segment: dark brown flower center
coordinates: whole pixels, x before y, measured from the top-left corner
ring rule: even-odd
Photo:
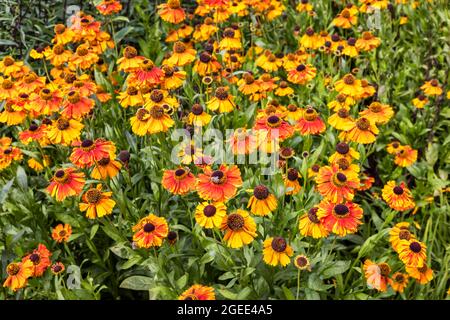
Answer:
[[[164,115],[164,108],[161,106],[156,105],[151,108],[150,113],[151,117],[155,119],[159,119],[163,117]]]
[[[243,217],[239,214],[235,213],[231,214],[230,214],[227,219],[227,226],[233,231],[238,231],[242,229],[245,225],[245,221]]]
[[[343,108],[342,108],[340,109],[339,109],[337,113],[339,117],[345,119],[343,118],[348,118],[349,116],[349,111],[347,109]]]
[[[137,56],[137,50],[133,47],[129,46],[124,49],[124,57],[128,59],[131,59]]]
[[[31,124],[29,127],[29,130],[33,132],[37,130],[38,128],[39,127],[35,124]]]
[[[101,159],[98,162],[99,165],[102,166],[107,166],[110,162],[110,157],[105,157]]]
[[[200,55],[200,61],[203,63],[207,63],[211,61],[212,56],[207,52],[202,52]]]
[[[94,142],[92,140],[88,139],[82,141],[81,146],[84,150],[90,150],[91,148],[94,144]]]
[[[387,277],[391,271],[391,269],[387,263],[381,263],[377,266],[379,266],[381,275],[385,277]]]
[[[299,268],[305,268],[308,264],[308,259],[305,257],[301,256],[296,258],[296,263]]]
[[[345,158],[340,158],[337,162],[338,165],[340,170],[347,170],[350,166],[350,165],[349,161]]]
[[[356,126],[359,130],[366,131],[370,128],[370,124],[369,120],[363,117],[363,118],[358,119],[356,123]]]
[[[63,268],[59,265],[55,265],[53,268],[53,271],[56,273],[60,272],[62,269]]]
[[[378,102],[375,102],[371,103],[369,107],[370,111],[374,112],[375,113],[379,113],[382,109],[382,105]]]
[[[348,74],[344,76],[343,80],[345,84],[350,85],[354,84],[355,80],[354,76],[350,74]]]
[[[253,193],[255,197],[259,200],[263,200],[268,198],[269,194],[269,191],[267,187],[262,185],[261,185],[254,187],[254,191]]]
[[[336,144],[336,151],[340,154],[344,155],[348,153],[350,149],[349,145],[347,143],[343,142]]]
[[[149,233],[155,230],[155,225],[151,223],[146,223],[143,227],[144,232]]]
[[[148,116],[150,112],[146,109],[145,108],[141,108],[137,110],[136,115],[137,119],[140,121],[145,121],[147,116]]]
[[[314,30],[310,27],[309,26],[306,30],[306,33],[308,36],[312,36],[314,34]]]
[[[226,100],[228,98],[228,94],[227,90],[223,87],[220,87],[216,89],[215,93],[215,97],[216,97],[220,100]]]
[[[12,276],[14,276],[18,274],[20,270],[20,267],[18,263],[12,263],[7,266],[7,273]]]
[[[173,49],[175,53],[184,53],[186,50],[186,45],[182,42],[179,41],[175,43]]]
[[[99,202],[102,196],[102,194],[98,189],[92,188],[93,189],[89,189],[86,193],[86,197],[87,201],[91,204],[95,204]]]
[[[74,91],[70,91],[68,94],[68,99],[70,103],[74,104],[80,101],[80,96],[78,92]]]
[[[399,239],[404,240],[409,240],[411,237],[411,233],[407,230],[401,230],[399,233]]]
[[[69,128],[70,124],[68,120],[66,119],[61,118],[57,120],[57,124],[56,125],[59,131],[60,130],[65,130]]]
[[[271,127],[278,127],[281,123],[281,118],[276,115],[272,115],[267,118],[267,124]]]
[[[297,170],[293,168],[289,168],[291,169],[288,169],[287,176],[288,180],[293,181],[294,181],[298,180],[299,176],[299,174]]]
[[[277,252],[283,252],[285,251],[287,247],[287,243],[285,239],[281,237],[274,237],[271,244],[272,249]]]
[[[306,68],[307,67],[303,64],[301,64],[297,66],[296,70],[299,72],[301,72],[305,70]]]
[[[134,96],[138,94],[138,89],[134,86],[129,86],[126,91],[127,93],[127,95],[132,96]]]
[[[221,183],[225,182],[226,178],[223,172],[219,170],[215,170],[211,175],[211,179],[209,180],[215,184],[223,184]]]
[[[308,212],[308,216],[309,220],[313,223],[318,224],[320,223],[320,221],[317,216],[318,207],[312,207]]]
[[[337,204],[334,208],[334,213],[338,216],[345,216],[349,213],[349,209],[346,205],[342,204]]]
[[[417,253],[421,252],[422,247],[421,247],[420,243],[416,242],[412,242],[409,246],[412,252]]]
[[[40,255],[36,253],[34,253],[30,255],[29,259],[32,261],[34,265],[38,265],[40,262]]]
[[[204,110],[202,106],[199,104],[195,104],[193,105],[191,110],[194,115],[198,116],[202,114]]]
[[[397,195],[402,195],[404,192],[403,188],[400,186],[396,186],[393,188],[393,192]]]
[[[203,212],[206,217],[211,217],[215,215],[217,210],[215,206],[211,205],[208,205],[204,207]]]

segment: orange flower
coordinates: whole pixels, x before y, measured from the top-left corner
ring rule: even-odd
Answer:
[[[424,263],[422,267],[418,267],[410,266],[406,265],[405,268],[410,277],[411,277],[417,280],[421,284],[425,284],[429,282],[433,279],[433,270]]]
[[[122,10],[122,6],[120,2],[121,1],[113,0],[104,0],[100,2],[96,7],[102,15],[109,15],[120,12]]]
[[[350,10],[346,8],[340,13],[339,13],[337,17],[333,19],[332,23],[337,27],[343,28],[344,29],[348,29],[357,24],[358,19],[357,15],[358,11],[355,12]]]
[[[330,166],[325,166],[321,167],[318,174],[316,178],[317,188],[319,193],[327,199],[335,203],[339,203],[345,200],[352,200],[354,196],[354,190],[359,187],[359,180],[357,174],[353,172],[349,172],[345,174],[339,169],[337,165]]]
[[[57,170],[51,180],[50,184],[46,190],[52,197],[56,197],[56,201],[63,201],[66,197],[80,194],[85,183],[85,177],[84,173],[80,172],[75,172],[75,168],[66,168]]]
[[[102,185],[98,184],[96,188],[91,188],[84,193],[82,197],[82,201],[84,201],[79,204],[79,208],[82,212],[86,211],[86,217],[90,219],[100,218],[106,215],[110,215],[116,203],[112,198],[111,200],[112,192],[102,192]]]
[[[234,98],[230,93],[229,95],[228,88],[226,87],[218,87],[215,91],[214,95],[207,103],[207,108],[213,111],[219,110],[220,113],[225,113],[233,111],[235,107]]]
[[[182,195],[186,194],[192,190],[195,190],[195,184],[196,180],[194,175],[190,171],[188,168],[183,168],[181,167],[175,170],[165,170],[163,174],[162,180],[162,184],[164,188],[173,194]]]
[[[313,207],[305,214],[300,218],[299,223],[299,227],[300,233],[304,236],[308,237],[312,237],[315,239],[327,237],[329,235],[329,231],[325,228],[323,224],[320,220],[317,215],[318,207]]]
[[[197,51],[191,48],[187,48],[186,44],[180,41],[178,41],[174,43],[172,55],[167,60],[167,64],[171,65],[172,66],[178,66],[178,67],[187,65],[188,64],[195,60],[196,52]]]
[[[277,200],[274,195],[270,193],[269,189],[263,185],[259,185],[254,188],[253,194],[250,198],[247,206],[253,214],[260,216],[265,216],[277,209]]]
[[[196,187],[198,194],[202,199],[223,202],[228,200],[235,196],[237,190],[242,184],[241,174],[239,168],[235,165],[229,167],[223,164],[218,169],[213,171],[208,165],[204,170],[204,173],[198,175]]]
[[[263,259],[265,263],[272,266],[276,266],[279,264],[284,267],[290,263],[290,258],[293,254],[293,248],[287,244],[286,240],[282,237],[270,237],[264,241],[263,246],[264,246],[263,253]]]
[[[404,182],[401,182],[399,186],[394,183],[396,182],[391,180],[387,182],[387,183],[382,190],[382,197],[392,209],[399,211],[404,211],[415,208],[415,203],[410,190],[406,186]]]
[[[433,96],[437,96],[441,95],[443,91],[441,87],[440,88],[439,83],[436,79],[432,79],[432,80],[425,82],[425,84],[420,87],[424,92],[426,95]]]
[[[410,166],[416,162],[418,154],[417,150],[413,149],[408,145],[404,146],[402,146],[399,151],[395,153],[395,156],[394,163],[401,167],[406,167]]]
[[[51,113],[59,111],[61,105],[63,100],[61,92],[50,87],[46,87],[41,89],[38,93],[31,93],[29,101],[29,108],[33,111],[39,114],[50,115]]]
[[[141,63],[145,58],[142,56],[138,56],[137,51],[134,47],[130,46],[126,46],[123,52],[123,56],[117,60],[118,70],[120,71],[122,70],[126,72],[131,72],[139,69],[141,65]]]
[[[3,287],[10,287],[13,291],[17,291],[17,290],[26,286],[27,284],[27,279],[33,275],[34,271],[34,266],[32,260],[25,260],[27,261],[16,263],[11,263],[7,266],[6,271],[8,276],[4,283],[3,282]]]
[[[310,81],[316,76],[316,72],[317,72],[316,68],[309,64],[305,65],[306,64],[301,64],[296,67],[296,68],[289,71],[288,73],[287,80],[292,83],[297,84],[301,84],[303,85]]]
[[[19,137],[20,141],[26,145],[27,145],[31,142],[34,141],[38,142],[41,146],[45,146],[46,145],[48,141],[46,135],[46,131],[47,125],[43,124],[39,126],[34,123],[33,123],[29,126],[28,130],[23,131],[19,133]]]
[[[168,0],[167,3],[160,4],[158,7],[158,13],[163,20],[170,23],[177,24],[178,24],[185,20],[185,13],[182,7],[181,6],[180,0]]]
[[[301,187],[299,182],[300,176],[299,171],[293,168],[289,168],[283,178],[285,189],[285,194],[288,195],[294,195],[300,192]]]
[[[400,240],[397,249],[398,247],[399,258],[405,265],[419,268],[423,266],[426,262],[426,248],[425,244],[415,239],[411,239],[407,240]]]
[[[378,128],[377,128],[373,122],[368,119],[364,117],[360,117],[360,118],[356,120],[353,124],[352,128],[346,131],[341,132],[339,135],[340,139],[352,141],[363,144],[369,144],[375,142],[376,136],[379,132]]]
[[[194,284],[180,295],[178,299],[181,300],[215,300],[215,295],[213,287],[209,287],[197,284]]]
[[[168,233],[168,225],[166,221],[163,217],[158,217],[154,214],[150,214],[142,219],[131,229],[135,232],[133,236],[133,240],[137,247],[142,248],[158,247],[162,245],[163,239],[167,237]]]
[[[375,289],[384,293],[387,289],[387,284],[389,280],[388,277],[391,271],[391,269],[387,263],[380,263],[378,264],[373,262],[368,258],[364,263],[363,268],[365,276],[367,281],[367,285],[371,288]]]
[[[67,242],[72,233],[72,229],[70,225],[68,224],[58,224],[52,231],[52,236],[53,240],[57,241],[58,243]]]
[[[243,246],[251,243],[257,235],[256,230],[256,224],[247,211],[239,209],[234,212],[223,218],[221,226],[221,230],[226,232],[223,239],[229,247],[234,248],[240,248]]]
[[[63,271],[64,273],[65,268],[64,264],[60,262],[57,262],[51,266],[51,270],[54,275],[57,275],[62,273]]]
[[[347,202],[341,204],[337,204],[324,199],[319,203],[318,207],[317,216],[325,228],[330,232],[332,232],[340,236],[343,236],[357,232],[358,226],[362,224],[361,218],[363,217],[363,211],[357,203]]]
[[[406,274],[401,273],[399,272],[395,272],[391,279],[390,277],[388,280],[389,283],[396,292],[403,293],[404,290],[408,284],[409,280],[409,276]]]
[[[275,114],[275,113],[256,120],[256,122],[253,128],[255,130],[263,130],[267,132],[267,137],[278,137],[281,141],[286,139],[290,137],[294,134],[294,127],[290,125],[287,121],[283,120],[282,114]]]
[[[319,116],[316,110],[311,107],[309,107],[304,111],[303,115],[297,123],[296,128],[303,135],[307,135],[311,134],[314,135],[319,134],[325,131],[326,129],[325,123],[323,121]]]
[[[94,179],[104,180],[108,177],[111,178],[115,177],[119,172],[122,167],[122,164],[118,161],[111,159],[110,155],[107,156],[102,158],[96,162],[94,168],[91,173],[91,177]]]
[[[45,245],[41,244],[39,244],[37,249],[33,250],[33,252],[32,253],[27,255],[22,259],[22,263],[24,263],[28,260],[32,262],[33,264],[33,276],[36,277],[41,277],[47,269],[51,264],[51,262],[50,258],[52,254],[51,253],[46,247]]]
[[[375,101],[376,102],[372,102],[369,106],[368,109],[364,110],[359,113],[360,115],[372,120],[373,121],[377,124],[384,124],[388,122],[392,117],[394,113],[393,109],[388,105]]]
[[[83,140],[80,144],[80,142],[73,143],[74,146],[76,146],[70,156],[70,161],[78,167],[83,168],[90,167],[97,163],[104,158],[113,157],[116,149],[113,143],[104,139],[100,138],[93,141],[89,139]]]

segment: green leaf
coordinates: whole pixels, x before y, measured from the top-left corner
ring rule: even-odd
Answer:
[[[142,290],[146,291],[150,289],[154,284],[154,279],[146,276],[132,276],[127,278],[120,284],[120,288],[123,288],[133,290]]]
[[[224,297],[227,299],[234,300],[238,299],[237,298],[237,294],[231,292],[231,291],[224,289],[218,289],[217,291]]]
[[[176,281],[176,283],[177,287],[181,289],[185,287],[188,281],[189,276],[187,273],[185,274],[180,278]]]
[[[17,182],[20,188],[24,190],[28,188],[27,176],[25,171],[22,166],[18,166],[17,169],[16,174]]]
[[[287,300],[295,300],[295,298],[293,294],[290,289],[289,289],[285,286],[283,284],[282,288],[285,296]]]
[[[10,189],[13,184],[14,180],[14,178],[10,180],[3,186],[3,187],[0,193],[0,203],[3,203],[6,198],[8,193]]]
[[[336,261],[329,267],[325,269],[321,273],[324,279],[330,278],[339,274],[341,274],[345,272],[350,267],[351,261]]]
[[[247,299],[247,297],[251,294],[252,290],[248,287],[246,287],[242,290],[240,290],[236,298],[238,300],[243,300]]]
[[[95,236],[99,228],[99,226],[100,225],[96,224],[94,225],[93,225],[90,231],[90,239],[93,239]]]

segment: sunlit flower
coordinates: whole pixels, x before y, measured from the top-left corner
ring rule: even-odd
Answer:
[[[299,223],[299,228],[300,232],[303,236],[307,236],[315,238],[315,239],[327,237],[329,232],[324,226],[320,220],[317,215],[318,207],[313,207],[305,214],[300,218]]]
[[[163,174],[162,181],[162,186],[167,190],[173,194],[183,195],[195,189],[196,178],[190,171],[188,168],[183,168],[181,167],[175,170],[165,170]]]
[[[228,88],[226,87],[218,87],[215,91],[214,95],[207,103],[207,108],[213,111],[217,110],[221,113],[232,112],[235,107],[234,99],[232,95],[228,93]]]
[[[143,218],[134,226],[133,225],[132,231],[135,232],[133,236],[133,240],[137,247],[142,248],[158,247],[162,245],[163,240],[167,237],[168,233],[168,226],[167,222],[164,217],[159,217],[153,214],[149,214],[149,215]]]
[[[310,135],[308,134],[316,135],[321,133],[325,131],[326,129],[325,123],[323,121],[320,117],[315,109],[311,107],[307,107],[302,116],[299,120],[296,125],[296,129],[299,130],[302,135]]]
[[[178,24],[185,20],[186,15],[182,7],[181,6],[181,1],[179,0],[169,0],[165,3],[158,5],[158,13],[163,20],[170,23],[177,24]]]
[[[226,215],[226,211],[227,209],[224,203],[220,202],[214,202],[210,203],[206,202],[201,202],[196,208],[195,215],[195,219],[198,224],[203,227],[208,229],[215,228],[220,228],[223,220]]]
[[[417,161],[418,151],[412,148],[408,145],[406,145],[399,148],[398,152],[395,153],[395,156],[394,163],[401,167],[406,167],[410,166],[416,162]]]
[[[433,279],[433,271],[425,262],[422,267],[418,267],[410,266],[406,265],[405,268],[410,277],[416,279],[421,285],[425,284],[429,282]]]
[[[406,186],[404,182],[402,182],[398,185],[396,185],[395,181],[391,180],[392,181],[388,181],[382,190],[382,197],[392,209],[399,211],[404,211],[415,208],[415,203],[411,192]]]
[[[412,239],[406,240],[400,240],[397,247],[400,260],[406,265],[419,268],[423,266],[426,262],[426,248],[425,244],[421,242],[416,239]]]
[[[276,266],[279,264],[284,267],[290,263],[290,258],[293,254],[293,248],[287,244],[286,240],[282,237],[270,237],[264,241],[263,246],[264,246],[263,253],[263,259],[265,263],[272,266]]]
[[[114,157],[116,149],[115,145],[110,141],[100,138],[95,140],[86,139],[81,142],[75,142],[72,144],[74,148],[70,156],[70,161],[78,167],[83,168],[90,167],[97,163],[101,160],[105,158]]]
[[[70,225],[68,224],[59,224],[54,228],[52,230],[52,239],[59,243],[67,242],[72,233],[72,229]]]
[[[362,224],[363,211],[358,204],[350,202],[336,204],[327,200],[322,200],[318,206],[317,216],[325,228],[330,232],[332,232],[340,236],[343,236],[357,232],[358,226]]]
[[[33,250],[33,252],[27,255],[22,259],[22,263],[24,263],[28,260],[32,262],[33,264],[33,277],[41,277],[51,264],[51,262],[50,258],[52,254],[46,247],[45,245],[41,244],[39,244],[37,249]]]
[[[339,203],[345,200],[352,200],[354,196],[355,189],[359,188],[359,180],[358,175],[354,172],[347,172],[345,175],[339,168],[336,164],[331,166],[325,166],[321,167],[316,178],[317,188],[318,192],[327,199],[335,203]]]
[[[68,119],[61,117],[52,123],[48,128],[47,132],[47,136],[52,143],[57,144],[69,145],[73,141],[79,139],[81,131],[84,127],[84,125],[76,120],[72,119]]]
[[[239,168],[235,165],[229,167],[223,164],[216,170],[212,170],[209,166],[204,169],[204,172],[199,174],[197,179],[196,189],[199,195],[202,199],[223,202],[228,200],[235,196],[238,187],[242,186],[242,180]]]
[[[215,297],[214,288],[197,284],[195,284],[186,290],[180,295],[178,299],[181,300],[215,300]]]
[[[15,263],[11,263],[7,265],[6,271],[8,276],[4,283],[3,282],[3,287],[8,287],[15,291],[22,288],[26,286],[29,278],[33,275],[34,271],[34,266],[31,260],[28,259],[23,262]]]
[[[432,79],[432,80],[425,82],[426,83],[419,88],[422,89],[426,95],[433,96],[437,96],[441,95],[443,91],[439,83],[436,79]]]
[[[84,173],[80,172],[76,172],[74,168],[67,168],[65,169],[58,169],[55,173],[53,177],[51,178],[50,183],[46,190],[51,196],[56,198],[57,201],[63,201],[66,197],[71,196],[79,195],[80,194],[85,183],[85,177]]]
[[[106,215],[110,215],[116,203],[112,198],[111,200],[112,192],[102,192],[102,185],[98,184],[96,188],[91,188],[86,191],[82,197],[82,201],[79,205],[79,209],[83,212],[86,211],[86,217],[90,219],[100,218]]]
[[[352,127],[349,130],[343,131],[339,134],[339,138],[345,140],[351,141],[363,144],[369,144],[375,142],[376,136],[379,132],[379,130],[376,126],[374,122],[365,117],[360,117],[354,122]]]
[[[253,214],[260,216],[265,216],[272,212],[276,209],[278,205],[276,197],[272,194],[266,186],[262,185],[258,185],[253,189],[253,194],[250,198],[247,206]]]
[[[239,209],[224,218],[221,225],[221,230],[225,232],[223,239],[229,247],[234,248],[239,248],[252,242],[257,235],[256,230],[256,225],[254,221],[250,216],[248,212],[244,210]]]

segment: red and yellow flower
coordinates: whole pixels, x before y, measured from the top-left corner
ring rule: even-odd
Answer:
[[[265,216],[274,211],[275,211],[278,205],[276,197],[272,194],[266,186],[262,185],[258,185],[253,189],[253,194],[250,198],[247,206],[253,214],[260,216]]]
[[[71,196],[79,195],[81,193],[82,189],[85,184],[84,173],[80,172],[76,172],[76,168],[67,168],[65,169],[58,169],[53,176],[50,181],[50,185],[46,189],[48,193],[58,201],[63,201],[66,197]]]
[[[54,228],[52,230],[52,239],[59,243],[67,242],[69,239],[72,233],[72,229],[71,225],[67,224],[59,224]]]
[[[215,300],[215,297],[214,288],[197,284],[195,284],[189,288],[182,293],[179,297],[178,299],[181,300]]]
[[[402,182],[398,185],[396,185],[395,181],[387,181],[387,183],[382,190],[382,197],[392,209],[399,211],[404,211],[415,208],[415,203],[411,192],[406,186],[404,182]]]
[[[338,203],[338,204],[323,199],[318,206],[317,216],[325,228],[330,232],[332,232],[340,236],[343,236],[357,232],[358,226],[362,224],[363,211],[358,204],[351,202]]]
[[[191,191],[195,189],[196,178],[190,171],[188,168],[181,167],[175,170],[165,170],[163,174],[162,181],[162,186],[167,190],[173,194],[182,195],[186,194]]]
[[[143,218],[134,226],[133,225],[132,231],[135,232],[133,236],[133,240],[136,246],[140,248],[158,247],[162,245],[163,240],[167,237],[168,233],[168,226],[167,222],[164,217],[159,217],[153,214],[149,214],[149,215]]]
[[[235,165],[229,167],[223,164],[216,170],[214,170],[208,165],[204,170],[204,172],[199,174],[197,179],[196,188],[199,195],[202,199],[223,202],[228,200],[235,196],[238,187],[242,186],[242,180],[239,168]]]

